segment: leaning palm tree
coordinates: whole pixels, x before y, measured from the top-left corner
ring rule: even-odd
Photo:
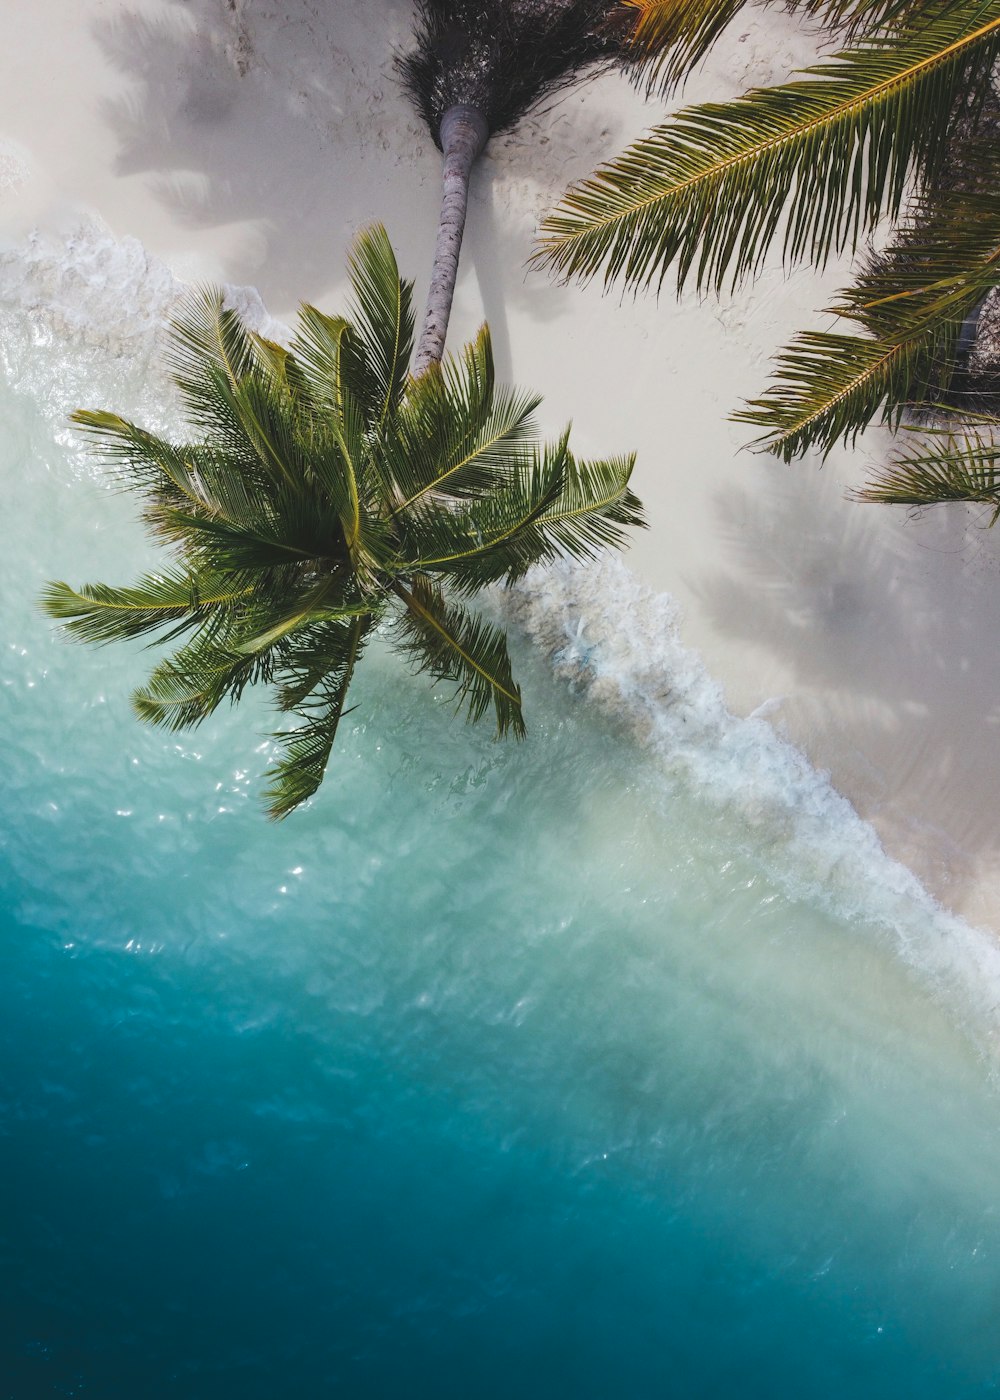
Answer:
[[[820,17],[847,46],[782,86],[751,91],[736,100],[684,108],[572,189],[543,223],[538,259],[559,273],[657,290],[671,273],[677,286],[719,291],[753,275],[777,241],[788,264],[808,259],[821,267],[832,253],[858,248],[885,216],[901,221],[898,238],[884,255],[865,259],[856,282],[831,307],[850,328],[833,333],[804,332],[780,355],[772,388],[738,415],[763,431],[756,444],[788,460],[814,447],[825,453],[878,418],[897,428],[905,409],[954,414],[979,311],[1000,280],[1000,131],[991,79],[1000,50],[1000,0],[789,0],[789,7]],[[640,15],[635,37],[652,87],[670,88],[685,76],[743,6],[746,0],[623,0]],[[899,491],[893,496],[891,468],[864,498],[942,501],[967,487],[969,467],[982,463],[982,417],[965,456],[958,429],[928,452],[901,455]],[[913,464],[929,456],[937,466],[922,482]],[[946,460],[956,465],[948,491],[941,490]]]
[[[630,38],[636,16],[618,0],[417,0],[417,26],[413,51],[399,60],[404,84],[443,156],[442,201],[428,300],[414,368],[417,375],[443,354],[456,280],[467,211],[471,171],[491,136],[509,129],[544,98],[570,84],[586,68],[631,60]]]
[[[581,463],[570,453],[567,433],[550,446],[538,445],[533,422],[536,397],[496,386],[487,328],[461,354],[413,379],[408,374],[414,328],[410,284],[401,280],[385,231],[374,226],[359,237],[350,261],[354,303],[346,320],[303,306],[289,349],[249,332],[215,289],[195,295],[173,327],[171,366],[194,438],[173,443],[109,412],[78,412],[73,417],[111,460],[124,484],[144,497],[144,519],[153,536],[174,549],[178,563],[128,587],[48,585],[43,606],[79,641],[102,643],[159,633],[161,642],[183,641],[133,697],[139,717],[172,730],[194,726],[256,682],[273,685],[278,710],[300,718],[300,726],[277,736],[281,756],[269,775],[268,814],[282,818],[316,790],[322,780],[356,667],[375,630],[387,621],[389,642],[416,668],[455,685],[456,702],[474,720],[492,710],[499,734],[523,735],[522,705],[502,629],[467,611],[464,600],[489,584],[516,580],[535,564],[561,554],[582,558],[624,541],[625,528],[642,524],[641,507],[628,488],[633,458]]]

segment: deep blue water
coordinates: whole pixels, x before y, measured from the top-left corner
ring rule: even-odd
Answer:
[[[982,1021],[900,959],[892,926],[836,914],[780,874],[769,841],[659,764],[518,648],[532,728],[526,745],[498,747],[487,732],[452,722],[448,702],[376,649],[324,790],[309,810],[274,828],[255,807],[270,717],[255,703],[180,741],[133,722],[126,696],[148,662],[141,652],[90,651],[61,643],[30,602],[46,576],[127,578],[142,555],[129,505],[86,477],[26,400],[8,396],[3,471],[9,523],[2,566],[4,766],[0,967],[0,1400],[72,1395],[104,1400],[271,1400],[278,1397],[767,1397],[938,1400],[993,1393],[1000,1382],[1000,1099]]]

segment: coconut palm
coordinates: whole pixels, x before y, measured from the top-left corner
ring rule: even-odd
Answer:
[[[43,604],[77,640],[102,643],[159,633],[160,642],[182,642],[133,697],[139,717],[172,730],[194,726],[256,682],[272,685],[279,710],[300,718],[300,726],[277,736],[280,755],[267,794],[269,815],[281,818],[316,791],[323,777],[356,666],[377,627],[391,621],[386,636],[414,667],[455,685],[456,703],[474,720],[492,710],[499,734],[523,735],[522,705],[502,629],[468,611],[464,601],[487,584],[517,580],[530,566],[563,553],[580,559],[623,542],[625,527],[642,524],[640,504],[627,488],[633,458],[584,463],[573,458],[566,434],[549,446],[538,445],[534,425],[535,396],[496,386],[488,329],[456,357],[412,380],[408,375],[414,327],[410,284],[401,280],[385,231],[377,226],[361,235],[351,255],[352,309],[345,320],[304,305],[289,349],[249,332],[215,289],[195,295],[173,327],[171,367],[193,435],[191,442],[171,442],[107,411],[73,415],[144,502],[144,519],[152,535],[172,548],[178,562],[127,587],[48,585]]]
[[[417,22],[414,50],[399,60],[404,84],[443,156],[442,201],[428,300],[415,362],[417,375],[443,355],[466,219],[471,171],[491,136],[513,127],[540,100],[572,82],[584,69],[630,58],[629,39],[636,15],[618,0],[417,0]]]
[[[885,215],[900,221],[897,238],[885,254],[865,258],[856,281],[831,308],[850,328],[832,333],[804,332],[779,356],[772,387],[737,416],[763,430],[756,444],[788,460],[816,447],[824,454],[878,418],[897,428],[905,408],[960,414],[970,347],[979,313],[1000,278],[1000,123],[990,78],[1000,50],[1000,0],[791,0],[790,6],[821,18],[846,46],[780,87],[754,90],[731,102],[701,104],[681,110],[570,190],[543,223],[538,260],[562,274],[657,290],[670,274],[678,286],[720,291],[752,276],[777,241],[788,264],[807,259],[822,267],[831,253],[858,248]],[[635,43],[644,47],[650,85],[668,88],[680,81],[740,9],[745,0],[625,0],[641,13]],[[922,502],[950,499],[969,485],[969,470],[980,471],[986,421],[976,400],[977,423],[966,458],[962,433],[952,424],[943,443],[900,456],[863,498]],[[957,472],[944,491],[942,474],[949,459]],[[931,460],[935,471],[922,477],[918,466]]]

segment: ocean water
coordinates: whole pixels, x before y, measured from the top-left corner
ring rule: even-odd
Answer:
[[[448,700],[377,647],[356,682],[356,705],[319,798],[280,827],[265,823],[255,802],[273,718],[254,701],[181,738],[147,730],[131,719],[126,696],[150,663],[143,651],[67,646],[32,604],[45,578],[126,580],[149,560],[130,501],[112,493],[63,428],[75,403],[162,411],[155,330],[175,291],[140,249],[88,232],[57,250],[36,244],[0,258],[1,468],[7,523],[2,561],[3,835],[0,841],[0,1399],[270,1400],[274,1397],[841,1397],[955,1400],[1000,1389],[1000,1095],[996,1036],[1000,967],[993,943],[938,910],[839,797],[760,721],[733,721],[697,660],[682,648],[668,602],[648,598],[617,564],[538,577],[508,604],[531,736],[519,747],[453,721]]]

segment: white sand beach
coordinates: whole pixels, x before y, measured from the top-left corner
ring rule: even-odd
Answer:
[[[765,384],[769,357],[796,329],[823,324],[816,312],[842,280],[844,269],[769,268],[755,286],[721,302],[603,296],[598,287],[557,286],[526,266],[538,216],[564,188],[657,119],[662,108],[645,102],[623,79],[611,76],[585,84],[489,147],[476,176],[451,341],[453,347],[485,317],[492,327],[501,374],[543,393],[546,427],[573,418],[580,452],[638,451],[636,484],[652,526],[631,551],[630,564],[649,585],[676,597],[685,641],[700,652],[736,714],[759,712],[809,756],[876,827],[888,851],[912,867],[942,903],[976,923],[1000,930],[1000,841],[993,806],[1000,749],[1000,661],[991,632],[1000,597],[1000,538],[974,510],[939,508],[917,517],[844,499],[885,450],[886,435],[873,430],[855,450],[789,466],[741,451],[750,434],[726,416]],[[392,60],[410,32],[410,0],[74,0],[7,4],[0,98],[0,245],[17,247],[36,228],[56,243],[96,217],[118,238],[134,238],[181,277],[254,285],[275,317],[288,318],[300,298],[337,310],[344,289],[344,253],[360,225],[385,222],[405,272],[425,288],[438,205],[439,156],[399,91]],[[685,101],[733,95],[751,85],[777,81],[815,52],[811,37],[774,8],[749,12],[686,88]]]

